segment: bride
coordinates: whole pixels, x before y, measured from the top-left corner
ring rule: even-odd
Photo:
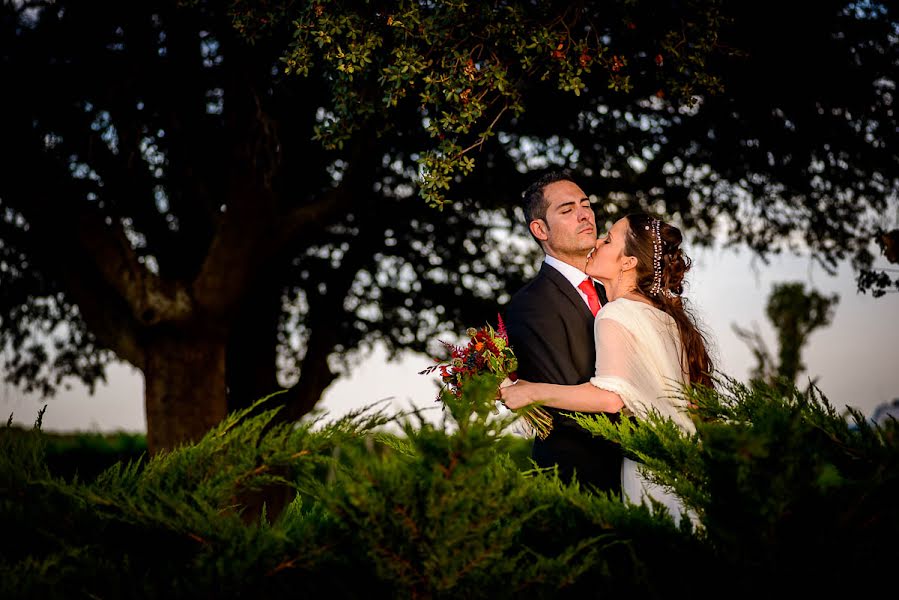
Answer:
[[[681,250],[682,235],[679,229],[645,214],[633,214],[618,220],[605,237],[597,240],[595,249],[587,259],[585,272],[602,283],[610,300],[597,314],[594,326],[596,353],[595,376],[587,383],[570,386],[519,381],[500,390],[502,400],[509,409],[517,409],[533,403],[571,411],[620,413],[642,418],[653,412],[673,420],[684,432],[692,434],[695,428],[680,389],[685,384],[712,385],[712,365],[704,337],[685,308],[682,297],[684,277],[692,262]],[[677,497],[647,480],[640,471],[638,463],[625,457],[622,466],[622,494],[625,500],[637,504],[646,502],[648,495],[665,505],[676,523],[685,510]]]

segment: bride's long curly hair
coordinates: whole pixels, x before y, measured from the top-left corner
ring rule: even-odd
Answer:
[[[682,344],[685,366],[691,383],[713,387],[713,364],[707,348],[705,336],[699,328],[686,301],[683,297],[685,275],[691,269],[691,260],[681,250],[682,234],[677,227],[660,220],[658,229],[661,243],[660,262],[661,275],[659,292],[653,295],[654,263],[654,217],[644,213],[626,215],[629,228],[624,245],[624,255],[637,257],[636,276],[636,290],[651,301],[658,308],[672,317],[677,324]]]

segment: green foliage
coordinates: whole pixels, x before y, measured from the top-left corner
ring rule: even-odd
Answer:
[[[26,432],[12,428],[13,415],[10,414],[4,431],[5,435],[0,440],[0,448],[2,455],[10,458],[15,457],[15,461],[9,460],[0,463],[0,475],[7,490],[11,484],[25,473],[32,473],[38,477],[49,477],[49,472],[45,465],[46,441],[40,433],[41,423],[47,406],[43,406],[39,412],[32,430]]]
[[[328,74],[332,100],[314,135],[329,150],[339,150],[375,116],[381,118],[380,133],[390,131],[393,110],[405,103],[417,106],[423,129],[432,142],[418,148],[419,193],[428,204],[442,209],[450,200],[444,195],[454,180],[471,173],[476,163],[469,153],[495,134],[500,118],[515,119],[525,111],[527,81],[551,81],[560,92],[581,95],[592,85],[626,93],[632,91],[632,76],[655,80],[671,97],[692,105],[698,95],[720,92],[722,83],[706,64],[717,45],[717,33],[725,21],[715,0],[685,4],[679,25],[658,33],[663,42],[655,51],[654,66],[643,48],[628,55],[631,49],[612,50],[610,42],[624,46],[625,33],[640,18],[642,2],[628,1],[600,7],[584,3],[563,9],[550,3],[516,2],[493,3],[396,1],[385,4],[360,3],[352,7],[338,2],[291,2],[282,4],[279,18],[292,20],[293,40],[282,59],[286,73],[307,77],[318,68]],[[268,4],[238,0],[231,4],[236,27],[251,40],[263,35],[252,23],[270,25],[272,17]]]
[[[371,460],[365,450],[356,448],[356,454],[347,457],[352,468],[340,471],[333,489],[318,494],[341,525],[367,553],[374,577],[413,597],[454,594],[487,596],[503,591],[523,565],[524,551],[516,545],[519,531],[531,514],[528,486],[522,484],[522,475],[504,458],[497,460],[495,452],[503,453],[502,420],[487,420],[490,403],[467,404],[447,394],[446,401],[459,434],[448,436],[444,430],[423,422],[408,421],[403,425],[409,451],[401,455],[384,455]],[[487,390],[472,386],[466,391],[469,399]]]
[[[802,283],[784,283],[775,285],[766,307],[766,314],[777,329],[779,348],[779,362],[778,375],[790,382],[795,382],[797,375],[806,368],[801,361],[801,350],[814,330],[828,326],[832,321],[835,308],[839,300],[839,295],[825,296],[812,289],[807,294]]]
[[[686,389],[687,397],[696,407],[697,434],[686,437],[670,424],[653,417],[643,424],[627,420],[616,426],[603,416],[581,420],[587,429],[620,442],[626,451],[646,463],[655,482],[672,487],[700,517],[702,537],[715,557],[716,577],[748,595],[765,592],[772,580],[783,581],[792,591],[847,592],[861,585],[855,577],[889,567],[899,526],[899,448],[895,421],[880,427],[869,424],[858,410],[850,409],[841,417],[814,386],[804,393],[792,388],[784,394],[784,385],[743,384],[728,379],[718,382],[718,391],[701,388]]]
[[[0,596],[66,597],[73,585],[97,596],[146,597],[201,595],[229,596],[239,589],[250,590],[278,568],[294,574],[316,563],[329,542],[318,538],[328,532],[331,518],[295,492],[307,478],[323,477],[338,445],[362,443],[363,433],[384,422],[384,416],[352,414],[313,433],[314,421],[297,427],[284,425],[268,427],[274,412],[270,410],[248,417],[254,407],[231,415],[197,444],[158,454],[145,463],[118,463],[87,484],[54,479],[33,457],[40,457],[43,444],[39,431],[12,434],[8,427],[0,439],[8,449],[0,460],[0,469],[4,473],[0,525],[5,532]]]
[[[775,284],[766,306],[766,314],[777,332],[778,346],[777,361],[767,348],[759,333],[733,325],[734,331],[752,350],[757,362],[752,374],[752,379],[766,382],[770,385],[783,385],[786,393],[795,385],[797,376],[806,368],[801,359],[802,350],[815,330],[830,325],[839,299],[839,295],[825,296],[812,289],[807,292],[801,282]],[[809,385],[814,385],[815,377]]]
[[[562,485],[557,478],[518,468],[508,453],[520,444],[502,433],[511,419],[493,414],[496,380],[478,378],[466,390],[467,401],[450,397],[443,427],[431,426],[415,415],[402,421],[402,437],[373,431],[386,417],[360,413],[315,429],[314,423],[271,427],[272,411],[235,413],[196,444],[153,456],[146,464],[117,464],[89,484],[52,478],[40,464],[41,432],[0,436],[10,450],[0,457],[0,467],[6,475],[0,494],[0,526],[15,535],[3,537],[0,592],[4,597],[65,597],[73,588],[98,597],[237,596],[302,591],[339,597],[381,594],[393,597],[504,596],[553,597],[562,591],[645,589],[655,556],[651,548],[691,547],[668,520],[624,507],[619,501]]]
[[[53,475],[69,479],[75,477],[83,481],[91,480],[112,465],[119,462],[142,461],[147,451],[145,435],[121,432],[109,434],[80,432],[72,434],[46,433],[42,436],[46,439],[46,459],[47,465]]]
[[[605,595],[668,598],[675,584],[695,597],[759,597],[776,581],[787,590],[817,593],[868,589],[857,575],[889,566],[892,544],[899,530],[899,462],[895,423],[875,428],[854,411],[845,420],[817,392],[783,394],[777,389],[721,382],[718,391],[700,388],[685,391],[696,407],[697,434],[685,437],[672,423],[655,418],[613,424],[603,416],[581,420],[590,431],[617,440],[629,454],[644,462],[657,482],[672,486],[701,517],[695,532],[688,520],[675,525],[663,510],[625,505],[620,500],[561,483],[552,473],[515,464],[521,441],[504,433],[510,419],[493,413],[495,378],[476,377],[461,398],[447,397],[444,423],[434,426],[415,414],[392,418],[369,407],[338,421],[275,425],[264,399],[246,411],[235,413],[198,443],[154,456],[145,463],[119,463],[91,482],[68,481],[52,476],[44,464],[46,441],[39,430],[0,429],[0,594],[4,597],[70,597],[73,590],[94,597],[236,597],[298,593],[336,597],[592,597]],[[400,435],[380,428],[390,421],[401,426]]]

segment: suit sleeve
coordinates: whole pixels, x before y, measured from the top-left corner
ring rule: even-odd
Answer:
[[[518,376],[529,381],[560,384],[576,384],[579,378],[570,362],[565,360],[565,353],[558,349],[568,348],[569,342],[564,324],[558,315],[535,302],[513,305],[507,309],[506,325],[509,337],[509,342],[518,360]]]

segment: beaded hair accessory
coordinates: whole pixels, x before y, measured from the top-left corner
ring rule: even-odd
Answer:
[[[649,293],[654,296],[659,294],[661,290],[661,251],[660,222],[658,219],[653,219],[651,223],[645,226],[645,230],[651,230],[651,235],[653,247],[653,281]]]

